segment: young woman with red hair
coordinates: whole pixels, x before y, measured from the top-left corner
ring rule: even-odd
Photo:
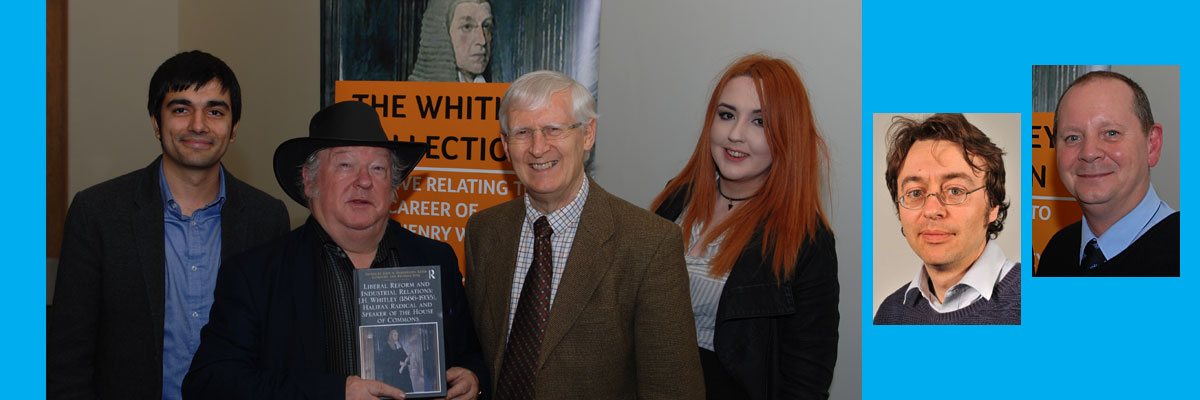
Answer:
[[[757,54],[740,58],[726,69],[711,95],[701,136],[687,165],[652,203],[657,213],[680,224],[686,246],[693,307],[708,398],[783,399],[827,398],[837,352],[839,318],[837,268],[833,234],[829,229],[821,199],[823,177],[827,171],[827,149],[815,126],[805,86],[793,68],[785,61]]]

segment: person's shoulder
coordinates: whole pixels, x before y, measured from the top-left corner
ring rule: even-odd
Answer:
[[[415,249],[432,253],[448,253],[453,256],[453,249],[449,244],[414,233],[395,220],[388,219],[388,230],[392,236],[393,240],[409,248]]]
[[[267,260],[276,259],[295,252],[297,248],[303,246],[306,241],[305,237],[307,230],[307,226],[303,224],[298,227],[282,235],[278,236],[231,257],[230,261],[241,261],[254,260],[254,264],[262,263],[262,261]]]
[[[833,249],[835,246],[835,236],[831,228],[822,220],[818,220],[818,221],[812,235],[805,241],[812,244],[824,249]]]
[[[144,198],[146,193],[157,193],[157,171],[146,167],[125,174],[91,186],[76,193],[70,204],[70,209],[99,210],[98,214],[110,214],[119,213],[125,210],[132,210],[133,204]],[[151,184],[154,188],[148,188]]]
[[[593,185],[589,194],[589,203],[593,199],[609,208],[614,220],[624,226],[650,230],[654,232],[661,232],[680,231],[679,226],[657,214],[633,204],[604,190],[597,185]]]
[[[1058,276],[1066,274],[1078,265],[1078,255],[1082,225],[1082,220],[1064,227],[1054,234],[1040,253],[1035,272],[1036,276]]]
[[[468,226],[473,224],[494,222],[504,218],[506,216],[516,213],[523,215],[524,200],[523,197],[518,197],[508,201],[477,211],[468,218]]]
[[[225,169],[225,175],[226,191],[228,195],[240,197],[236,200],[250,204],[256,204],[270,206],[285,207],[281,200],[252,185],[237,178],[227,169]]]
[[[1077,243],[1081,233],[1082,226],[1082,222],[1081,220],[1063,227],[1053,235],[1047,245],[1047,249],[1049,249],[1053,246],[1060,247],[1064,246],[1069,247],[1079,247],[1077,246],[1068,246],[1072,241]]]
[[[1178,254],[1180,246],[1180,212],[1175,212],[1153,226],[1131,244],[1130,248],[1136,248],[1140,247]]]
[[[909,282],[905,284],[889,295],[882,301],[876,314],[873,321],[874,324],[888,324],[892,317],[898,314],[900,309],[905,306],[904,301],[904,297],[909,288]]]
[[[885,298],[882,304],[903,305],[904,301],[905,294],[908,292],[910,283],[906,281],[905,283]]]

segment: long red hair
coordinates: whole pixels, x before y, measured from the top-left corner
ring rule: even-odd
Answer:
[[[723,275],[730,270],[757,230],[762,232],[762,258],[770,261],[775,277],[781,281],[793,276],[799,250],[807,239],[813,236],[820,225],[828,226],[821,199],[824,178],[827,174],[828,150],[814,123],[808,95],[801,79],[788,62],[761,54],[752,54],[738,59],[726,69],[715,86],[708,105],[702,132],[690,159],[685,167],[654,200],[651,208],[656,209],[685,189],[690,189],[689,206],[683,215],[682,228],[685,244],[691,240],[691,227],[698,222],[706,224],[713,219],[713,203],[718,195],[715,178],[717,172],[711,151],[710,134],[720,95],[733,77],[748,76],[753,80],[762,108],[765,132],[773,162],[762,185],[755,196],[739,207],[701,238],[699,245],[706,245],[725,233],[720,249],[713,260],[709,274],[715,277]]]

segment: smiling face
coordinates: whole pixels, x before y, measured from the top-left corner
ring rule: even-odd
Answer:
[[[230,110],[230,95],[223,88],[219,81],[213,80],[193,89],[168,92],[164,97],[160,114],[161,122],[151,116],[155,133],[162,146],[164,167],[170,168],[204,170],[215,169],[236,135],[237,124],[233,122]]]
[[[311,198],[309,202],[313,216],[332,237],[338,232],[380,229],[385,226],[391,201],[390,156],[388,150],[380,147],[360,146],[347,146],[320,150],[317,155],[320,160],[318,171],[305,170],[305,193]],[[308,183],[312,173],[317,173],[312,184]]]
[[[1134,208],[1145,195],[1149,186],[1150,167],[1157,164],[1162,142],[1162,130],[1160,125],[1154,124],[1149,132],[1143,132],[1140,121],[1134,111],[1132,89],[1120,80],[1104,78],[1081,84],[1071,88],[1064,96],[1059,107],[1056,137],[1056,153],[1060,179],[1092,219],[1099,216],[1119,218]]]
[[[711,151],[713,159],[723,182],[723,189],[737,192],[729,194],[739,197],[752,195],[764,182],[773,161],[765,131],[761,104],[752,79],[746,76],[739,76],[729,80],[721,93],[710,131]]]
[[[468,2],[458,4],[455,8],[450,24],[450,36],[455,55],[456,64],[458,69],[468,74],[475,75],[481,74],[486,68],[489,62],[492,21],[492,15],[489,3],[481,3]]]
[[[923,206],[915,210],[898,207],[899,216],[905,237],[912,248],[927,266],[941,270],[957,271],[972,264],[982,252],[987,242],[987,225],[997,218],[999,206],[989,206],[986,191],[980,190],[969,195],[963,203],[955,205],[944,205],[935,197],[926,198]],[[901,195],[919,190],[923,193],[940,193],[948,187],[961,187],[972,190],[985,185],[985,173],[971,168],[963,157],[963,148],[956,143],[938,140],[920,140],[912,145],[898,174],[898,191]],[[972,160],[978,165],[983,165],[982,160],[976,157]]]
[[[502,135],[505,150],[534,207],[545,214],[556,211],[572,201],[582,185],[583,178],[584,156],[594,146],[595,120],[576,121],[572,113],[571,95],[568,89],[552,94],[549,100],[540,108],[525,110],[514,108],[508,112],[509,133],[525,129],[539,129],[546,126],[566,127],[580,121],[584,124],[566,132],[559,139],[549,139],[539,132],[534,132],[527,141],[513,142],[506,136]]]

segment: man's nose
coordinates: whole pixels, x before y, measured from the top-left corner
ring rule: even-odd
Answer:
[[[207,125],[204,116],[206,115],[202,112],[198,112],[192,114],[189,119],[188,124],[188,131],[195,133],[204,133],[208,132]]]
[[[945,206],[941,201],[939,197],[941,195],[934,193],[927,194],[927,196],[921,210],[924,216],[929,219],[936,219],[944,217],[946,209]]]
[[[1080,150],[1078,156],[1081,161],[1088,162],[1096,161],[1104,156],[1104,152],[1100,145],[1101,144],[1097,138],[1093,138],[1086,136],[1084,136],[1080,145]]]
[[[359,169],[355,177],[355,182],[356,186],[360,187],[365,189],[373,186],[373,182],[370,175],[370,168],[359,168]]]
[[[472,30],[470,34],[471,44],[476,45],[483,47],[486,47],[487,43],[487,34],[486,29],[482,25],[477,28]]]
[[[530,136],[529,149],[530,154],[539,157],[547,152],[549,148],[549,140],[545,135],[542,130],[537,130]]]

